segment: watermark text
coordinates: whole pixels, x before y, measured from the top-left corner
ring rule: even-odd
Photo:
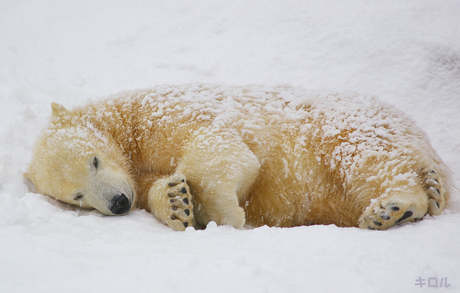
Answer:
[[[441,278],[434,277],[426,278],[418,277],[415,282],[415,286],[417,286],[421,288],[425,287],[438,288],[447,288],[451,286],[448,282],[448,281],[447,277]]]

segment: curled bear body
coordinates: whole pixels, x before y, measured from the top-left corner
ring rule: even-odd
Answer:
[[[183,230],[188,226],[202,227],[211,221],[240,228],[246,225],[254,227],[264,225],[286,227],[317,224],[331,224],[372,229],[386,229],[401,223],[419,221],[425,214],[440,215],[448,200],[453,186],[450,171],[433,149],[425,133],[408,117],[393,107],[375,99],[353,94],[314,95],[301,88],[288,87],[196,85],[160,86],[151,89],[122,92],[107,99],[70,110],[58,104],[52,104],[53,113],[48,127],[40,136],[35,147],[32,161],[25,175],[36,187],[36,191],[85,208],[94,208],[107,215],[123,215],[135,206],[148,210],[162,222],[176,230]]]

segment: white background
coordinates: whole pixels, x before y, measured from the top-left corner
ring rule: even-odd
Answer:
[[[232,84],[293,84],[315,90],[336,92],[353,91],[378,97],[409,113],[429,136],[434,147],[453,171],[456,185],[460,184],[460,1],[353,1],[279,1],[211,0],[197,1],[161,0],[149,1],[68,0],[16,1],[0,0],[0,292],[386,292],[458,292],[460,287],[460,196],[457,190],[452,206],[442,215],[382,232],[330,226],[312,226],[287,229],[265,227],[242,230],[211,225],[204,231],[173,232],[144,211],[135,211],[124,217],[105,217],[96,212],[80,211],[29,191],[22,181],[35,139],[45,125],[50,114],[50,103],[54,101],[70,107],[84,104],[88,98],[102,97],[121,90],[150,87],[159,84],[201,82]],[[414,286],[418,277],[447,279],[449,288],[431,288]]]

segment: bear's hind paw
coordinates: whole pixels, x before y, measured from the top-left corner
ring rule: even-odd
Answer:
[[[368,208],[366,210],[361,216],[359,220],[359,227],[364,229],[379,230],[385,230],[391,227],[402,223],[419,221],[426,213],[427,208],[426,203],[413,201],[408,201],[401,197],[394,196],[394,197],[382,199],[377,199],[377,201]]]
[[[428,198],[429,204],[428,210],[428,214],[433,215],[440,215],[445,205],[443,184],[440,178],[434,170],[429,170],[421,173],[422,180],[425,187]]]

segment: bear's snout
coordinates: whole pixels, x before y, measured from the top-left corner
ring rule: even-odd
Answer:
[[[121,194],[113,197],[112,201],[112,205],[110,208],[111,212],[116,215],[120,215],[125,213],[130,210],[131,204],[128,198],[125,194]]]

